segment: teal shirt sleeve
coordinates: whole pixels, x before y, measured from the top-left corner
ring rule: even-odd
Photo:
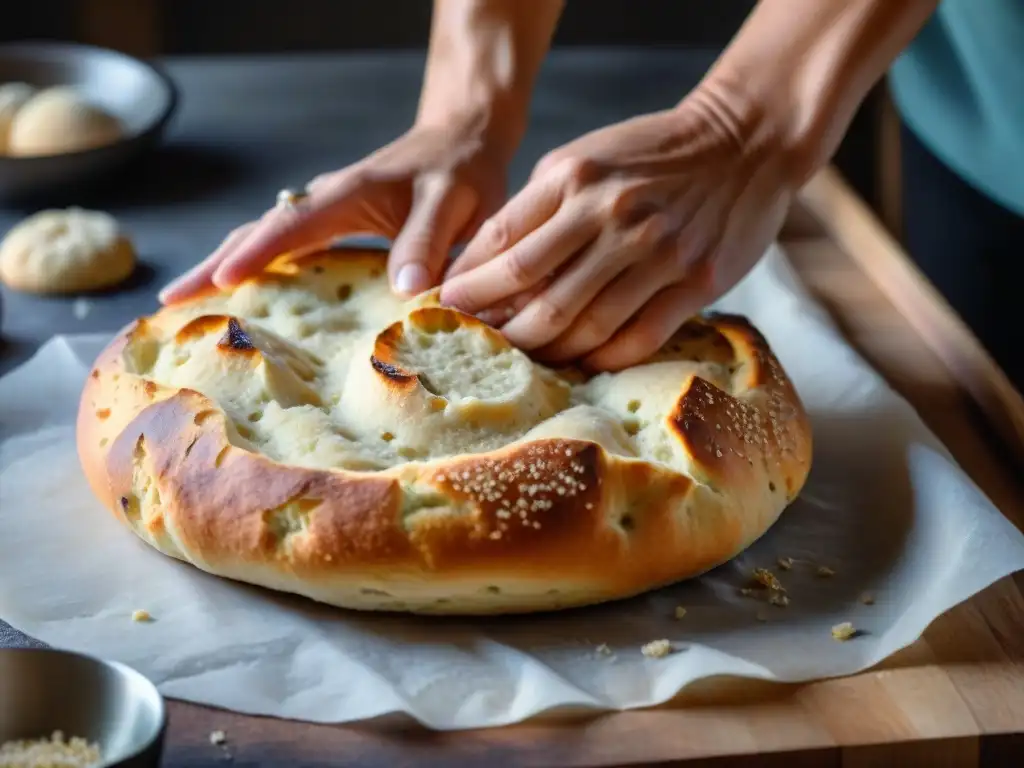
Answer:
[[[938,10],[891,69],[889,81],[895,104],[908,127],[935,155],[962,178],[1001,205],[1024,216],[1024,0],[943,0]]]

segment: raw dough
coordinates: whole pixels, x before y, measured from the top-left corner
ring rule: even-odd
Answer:
[[[65,293],[85,291],[111,286],[124,280],[135,268],[135,256],[133,244],[121,231],[115,219],[107,213],[72,208],[65,210],[48,210],[35,214],[15,226],[0,243],[0,280],[18,290],[41,293]]]
[[[72,88],[63,86],[45,89],[32,97],[15,113],[8,137],[7,152],[13,156],[37,156],[62,154],[85,150],[115,143],[123,137],[121,124],[117,118],[89,102]]]
[[[0,154],[6,154],[10,128],[16,114],[24,104],[28,102],[37,91],[28,84],[19,82],[0,85]]]

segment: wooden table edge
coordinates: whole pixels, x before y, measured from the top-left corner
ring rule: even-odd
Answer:
[[[958,315],[914,264],[896,240],[834,168],[830,166],[814,177],[802,190],[799,199],[832,240],[854,261],[950,369],[951,374],[961,383],[980,408],[990,426],[1024,467],[1024,398]]]

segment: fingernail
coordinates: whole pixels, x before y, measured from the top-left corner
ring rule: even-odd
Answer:
[[[411,263],[403,266],[395,277],[394,288],[397,292],[406,296],[412,296],[420,293],[430,287],[430,276],[424,265],[417,263]]]
[[[210,281],[216,287],[223,290],[233,288],[238,281],[237,276],[233,275],[228,265],[222,264],[211,276]]]
[[[168,299],[172,298],[177,289],[184,281],[180,279],[177,279],[168,284],[161,289],[158,294],[158,300],[162,303],[167,303]]]

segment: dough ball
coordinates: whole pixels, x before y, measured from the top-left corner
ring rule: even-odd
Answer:
[[[24,220],[13,228],[0,244],[0,280],[16,290],[40,293],[70,293],[99,289],[119,283],[130,275],[135,265],[135,252],[131,241],[122,233],[115,219],[107,213],[71,208],[66,210],[49,210],[40,212]]]
[[[28,100],[15,115],[10,129],[7,153],[16,156],[35,156],[64,154],[104,146],[117,142],[124,135],[118,119],[91,103],[70,87],[54,87],[43,90]]]
[[[24,104],[28,102],[37,91],[31,86],[24,83],[8,83],[0,86],[0,154],[6,153],[10,128],[16,114]]]

